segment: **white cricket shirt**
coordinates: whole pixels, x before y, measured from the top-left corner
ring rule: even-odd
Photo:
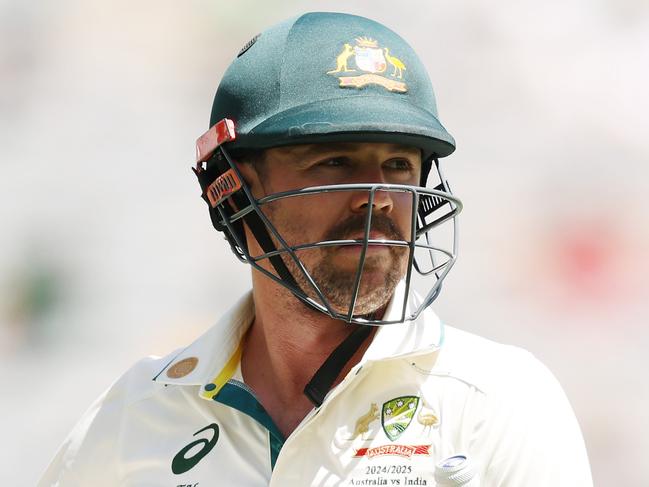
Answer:
[[[329,394],[321,407],[312,411],[289,437],[285,439],[242,379],[239,366],[241,340],[254,316],[251,294],[244,296],[218,323],[188,347],[165,358],[146,358],[133,366],[93,404],[66,439],[38,486],[81,487],[104,487],[333,486],[434,486],[435,463],[459,453],[467,456],[477,470],[480,486],[537,487],[589,487],[592,483],[585,446],[576,418],[558,382],[538,360],[520,348],[498,344],[444,325],[427,309],[415,322],[380,327],[360,363]],[[399,311],[388,307],[388,318]]]

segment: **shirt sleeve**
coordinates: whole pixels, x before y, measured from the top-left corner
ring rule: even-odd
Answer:
[[[119,484],[116,474],[115,461],[115,447],[119,434],[119,418],[115,390],[109,389],[96,400],[84,414],[64,441],[38,484],[38,487],[79,487],[91,485],[99,487]]]
[[[509,370],[504,372],[499,385],[500,389],[488,403],[491,411],[474,445],[476,452],[486,461],[482,466],[481,487],[548,487],[592,487],[592,477],[583,437],[574,413],[565,394],[557,380],[545,366],[530,354],[521,350],[516,360],[509,362]]]

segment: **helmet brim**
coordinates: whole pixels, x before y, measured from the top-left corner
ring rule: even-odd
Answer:
[[[336,142],[388,142],[422,148],[425,160],[432,156],[440,158],[450,155],[455,149],[455,141],[432,113],[414,106],[407,101],[392,97],[380,97],[374,95],[336,98],[293,107],[275,114],[249,130],[238,134],[232,148],[260,149],[297,144]],[[368,103],[368,98],[372,98],[375,103]]]

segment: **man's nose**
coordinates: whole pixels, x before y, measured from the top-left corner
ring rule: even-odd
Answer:
[[[351,201],[351,205],[352,211],[359,212],[366,212],[369,205],[372,204],[372,211],[380,211],[386,213],[392,212],[394,204],[391,191],[379,190],[374,191],[366,190],[359,191],[354,191]],[[382,168],[370,165],[363,170],[356,174],[353,182],[369,184],[380,184],[386,182],[384,173]]]
[[[391,193],[390,191],[381,190],[377,190],[373,192],[369,190],[360,190],[353,192],[351,204],[352,211],[359,212],[366,212],[371,203],[373,213],[374,212],[380,211],[384,213],[389,213],[393,210],[394,204]]]
[[[392,192],[378,189],[374,191],[366,189],[353,192],[351,202],[352,211],[363,212],[367,211],[367,207],[371,205],[373,211],[380,211],[386,213],[390,213],[394,206]],[[379,171],[373,171],[364,175],[364,179],[355,182],[370,184],[378,184],[385,183],[383,172]]]

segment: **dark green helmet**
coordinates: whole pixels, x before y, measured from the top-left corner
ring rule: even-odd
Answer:
[[[439,121],[434,93],[425,68],[413,50],[399,35],[380,24],[364,17],[338,13],[308,13],[279,24],[254,37],[241,51],[222,78],[213,103],[210,126],[227,117],[235,121],[237,137],[228,148],[260,149],[288,145],[334,141],[371,141],[392,142],[422,148],[423,160],[447,156],[455,150],[455,141]]]

